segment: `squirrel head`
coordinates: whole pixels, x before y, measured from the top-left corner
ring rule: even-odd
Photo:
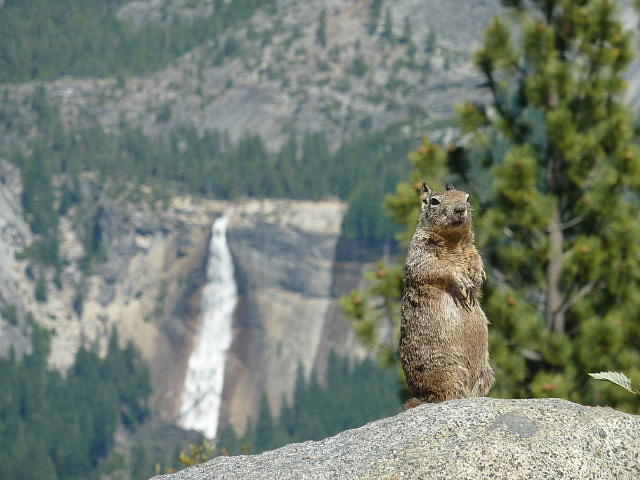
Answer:
[[[472,218],[471,209],[469,203],[469,195],[465,192],[456,190],[452,184],[448,183],[444,192],[435,192],[425,183],[422,184],[420,199],[420,212],[419,225],[425,230],[448,237],[453,236],[468,234],[471,228]]]

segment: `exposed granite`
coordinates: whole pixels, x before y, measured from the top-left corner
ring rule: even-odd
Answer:
[[[254,456],[219,457],[205,463],[172,474],[153,478],[157,480],[311,479],[315,480],[332,479],[472,479],[489,478],[534,480],[563,478],[574,479],[640,479],[640,417],[623,413],[609,408],[588,407],[558,399],[511,400],[484,398],[475,398],[424,405],[317,442],[313,441],[290,445]]]

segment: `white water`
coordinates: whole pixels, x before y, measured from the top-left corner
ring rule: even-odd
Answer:
[[[181,408],[178,422],[182,427],[201,431],[209,438],[213,438],[217,435],[219,413],[224,379],[224,370],[227,351],[232,342],[232,316],[237,300],[237,295],[232,258],[226,239],[226,233],[232,211],[214,221],[212,228],[212,234],[209,246],[209,255],[207,267],[207,283],[204,288],[202,298],[202,323],[195,347],[190,357],[181,400]]]

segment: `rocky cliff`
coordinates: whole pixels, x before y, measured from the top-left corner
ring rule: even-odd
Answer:
[[[22,270],[20,262],[16,261],[16,256],[31,240],[32,236],[28,225],[23,217],[19,196],[21,188],[19,171],[4,161],[0,161],[0,225],[0,355],[5,357],[9,356],[11,350],[19,358],[26,352],[30,351],[31,346],[29,340],[24,334],[24,329],[26,313],[25,304],[19,290],[19,283],[13,280]]]
[[[229,227],[229,243],[234,259],[239,295],[239,300],[234,325],[234,339],[228,359],[220,420],[222,426],[231,425],[239,432],[244,431],[247,416],[256,417],[260,396],[265,392],[274,414],[278,415],[283,398],[291,400],[299,365],[307,377],[314,368],[322,375],[331,349],[342,355],[363,355],[349,325],[342,318],[337,304],[339,295],[348,293],[343,284],[344,274],[335,268],[336,252],[345,205],[338,200],[318,202],[279,200],[251,200],[238,204]],[[341,288],[333,288],[340,282]]]
[[[474,398],[435,404],[427,404],[321,441],[292,444],[255,456],[220,457],[174,474],[154,478],[158,480],[219,479],[315,479],[454,479],[501,478],[531,480],[555,478],[581,479],[640,479],[640,417],[605,408],[583,406],[559,399],[510,400],[483,398]]]
[[[361,133],[363,121],[377,131],[398,123],[424,122],[420,132],[449,120],[454,102],[462,98],[477,98],[479,77],[469,61],[471,53],[479,44],[482,31],[493,15],[501,11],[499,0],[472,1],[410,0],[383,2],[375,15],[369,0],[277,0],[260,9],[248,20],[222,34],[215,44],[207,42],[188,51],[175,62],[147,76],[120,78],[63,78],[44,84],[48,98],[58,109],[64,126],[78,125],[90,119],[97,119],[101,126],[111,131],[118,131],[123,120],[152,136],[179,130],[184,124],[193,124],[201,131],[227,131],[234,141],[247,133],[260,135],[271,149],[277,149],[288,137],[291,125],[299,132],[324,132],[332,145],[337,145],[346,137]],[[123,22],[130,22],[138,27],[164,25],[213,14],[213,1],[207,0],[187,2],[180,0],[123,2],[116,16]],[[21,112],[8,129],[0,121],[0,134],[6,143],[19,142],[33,133],[34,114],[21,107],[24,100],[32,95],[36,85],[29,83],[6,86],[7,103]],[[324,46],[316,39],[324,11],[326,39]],[[410,38],[403,38],[407,19],[410,23]],[[222,45],[238,45],[231,51],[224,51]],[[385,33],[387,10],[390,31]],[[20,130],[31,133],[18,136]]]
[[[137,190],[135,203],[131,194],[114,197],[89,174],[82,176],[82,199],[60,218],[60,256],[65,259],[59,288],[55,286],[53,267],[45,270],[47,297],[45,302],[35,300],[35,279],[30,262],[19,255],[35,239],[24,219],[20,203],[20,173],[4,161],[0,166],[0,313],[0,355],[8,356],[11,348],[19,356],[30,349],[27,315],[52,332],[50,365],[64,372],[72,363],[81,344],[104,353],[114,327],[122,342],[133,341],[150,363],[154,393],[151,407],[166,420],[176,419],[187,365],[201,318],[201,297],[212,221],[231,208],[235,210],[227,238],[233,255],[240,298],[233,325],[234,339],[228,357],[220,424],[243,432],[248,417],[256,417],[260,397],[265,391],[276,414],[283,398],[291,399],[299,364],[307,377],[313,368],[322,376],[329,352],[363,356],[348,325],[342,318],[337,298],[358,285],[363,262],[335,262],[345,204],[334,199],[321,202],[277,200],[245,200],[232,204],[183,196],[156,201],[145,186]],[[89,230],[101,247],[87,268],[83,243]]]
[[[193,124],[201,131],[227,131],[235,141],[247,133],[260,135],[271,149],[276,149],[287,140],[291,125],[299,132],[323,131],[334,147],[345,138],[361,132],[364,123],[379,131],[393,124],[406,123],[417,127],[418,134],[440,132],[451,124],[452,109],[456,102],[481,98],[480,77],[470,62],[471,53],[480,45],[482,33],[493,16],[505,13],[498,0],[400,0],[384,2],[375,17],[369,0],[278,0],[259,10],[245,22],[223,33],[215,43],[210,41],[191,49],[174,62],[149,75],[114,78],[61,78],[44,84],[48,99],[58,108],[63,125],[71,126],[95,119],[108,131],[118,131],[123,120],[152,136],[178,131],[184,124]],[[214,8],[212,0],[139,0],[123,3],[116,14],[119,19],[141,28],[190,21],[213,14]],[[0,141],[6,145],[20,143],[36,133],[34,114],[24,107],[36,87],[34,81],[22,84],[5,86],[7,104],[14,113],[9,127],[0,121]],[[639,60],[629,69],[629,102],[635,109],[640,102]],[[633,31],[638,18],[626,0],[621,2],[622,18]],[[326,26],[325,46],[316,41],[323,12]],[[224,44],[237,46],[232,51],[221,54]],[[407,21],[410,26],[411,37],[404,38]]]
[[[60,256],[65,260],[57,282],[53,267],[44,270],[47,287],[46,301],[36,300],[34,266],[21,254],[35,238],[24,219],[20,203],[20,175],[4,161],[0,170],[0,206],[2,226],[0,230],[0,261],[3,265],[0,281],[0,354],[7,356],[10,346],[18,356],[29,349],[27,315],[52,332],[50,366],[63,372],[71,365],[81,344],[105,352],[112,329],[116,328],[122,342],[132,341],[150,362],[154,389],[153,408],[169,419],[178,406],[179,392],[195,328],[199,318],[199,288],[204,282],[203,266],[207,255],[207,242],[212,219],[227,207],[224,203],[177,196],[164,202],[154,202],[146,188],[137,189],[138,202],[113,197],[89,174],[82,176],[82,198],[60,220]],[[83,243],[88,230],[101,247],[88,267]]]

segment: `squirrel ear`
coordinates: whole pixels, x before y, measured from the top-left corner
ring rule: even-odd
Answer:
[[[446,189],[447,191],[454,190],[455,190],[455,188],[451,183],[447,183],[446,185]]]
[[[421,210],[423,210],[427,208],[430,202],[432,193],[433,191],[427,184],[423,182],[422,184],[421,191],[420,199],[421,201]]]

